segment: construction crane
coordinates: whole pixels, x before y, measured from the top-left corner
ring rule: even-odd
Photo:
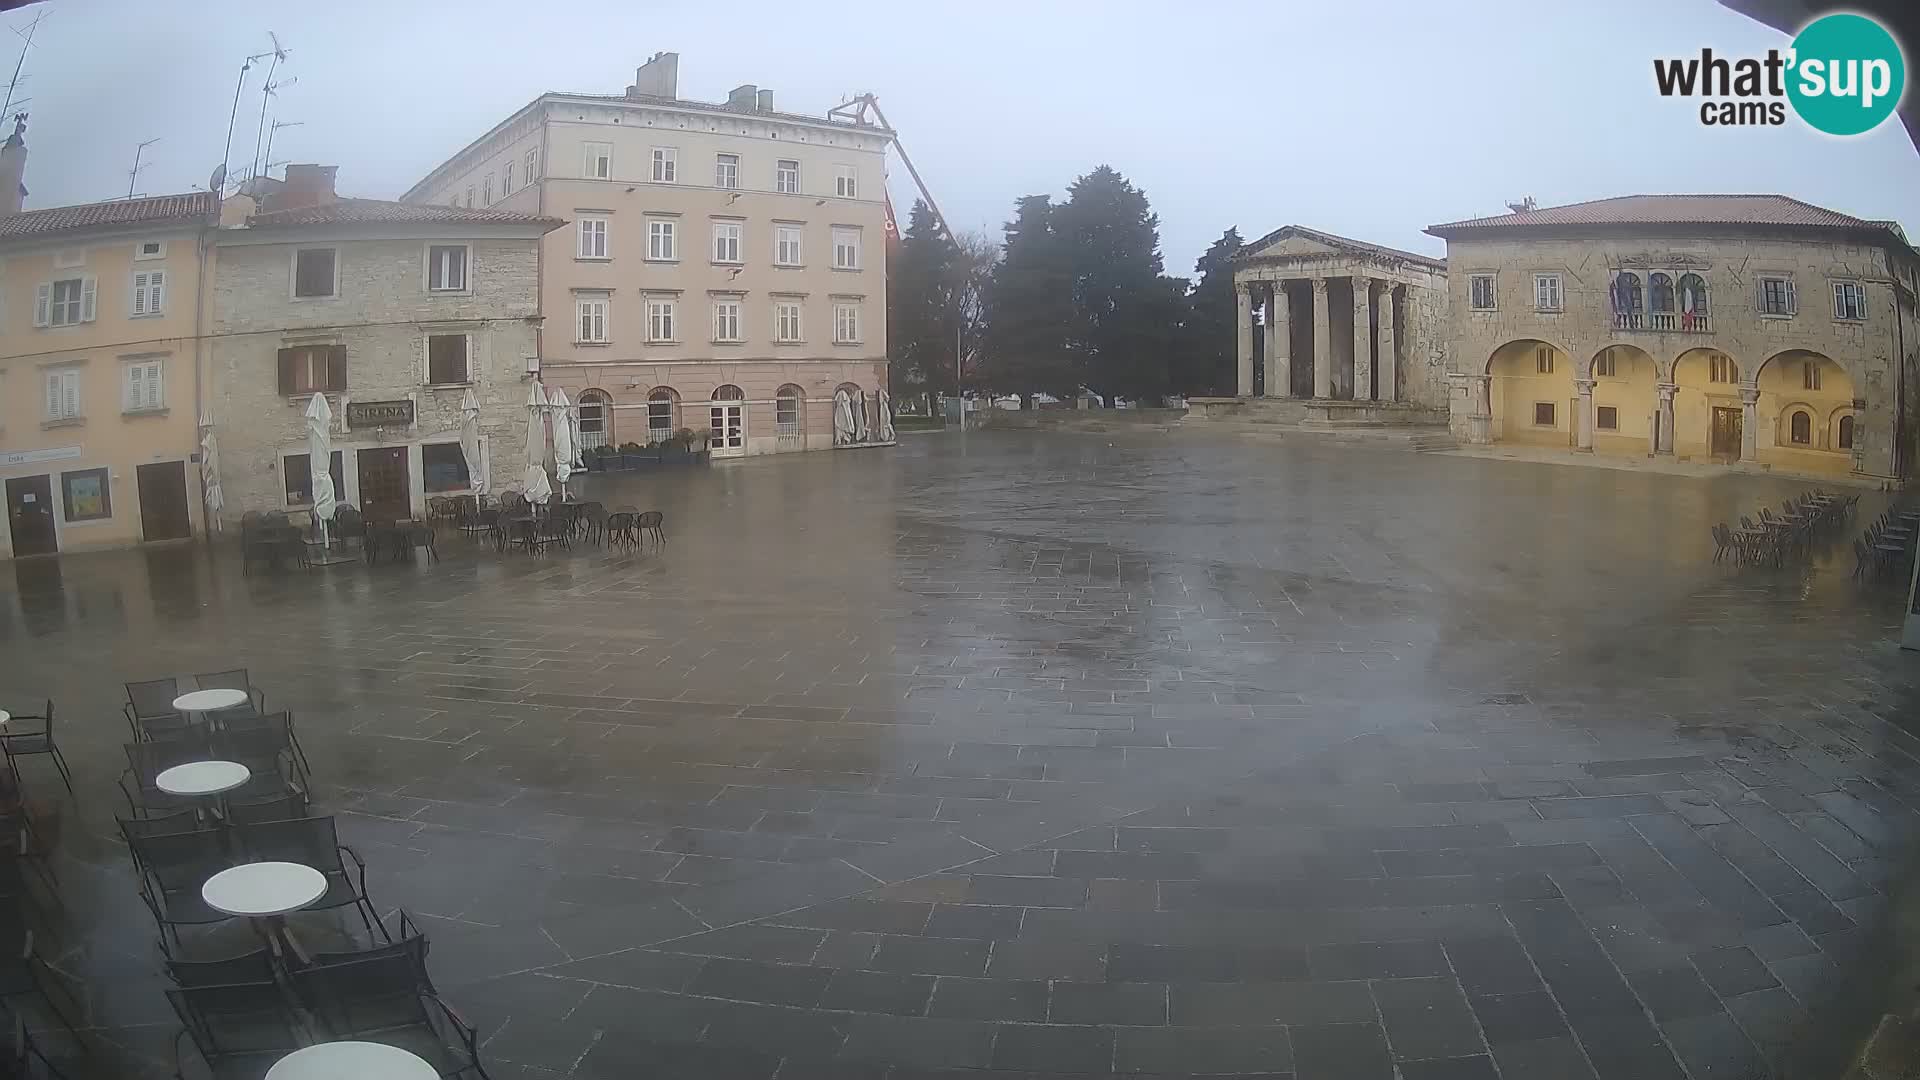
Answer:
[[[887,121],[874,94],[867,92],[828,110],[829,119],[840,119],[859,126],[876,126],[886,131],[891,143],[902,159],[920,194],[934,214],[937,226],[952,240],[957,241],[957,237],[942,214],[934,198],[912,162],[896,132]]]

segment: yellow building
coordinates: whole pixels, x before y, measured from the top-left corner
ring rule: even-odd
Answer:
[[[205,191],[21,212],[22,130],[16,130],[0,152],[0,474],[8,526],[0,531],[0,558],[191,538],[201,528],[202,498],[197,468],[196,377],[202,324],[203,239],[216,211],[215,199]]]

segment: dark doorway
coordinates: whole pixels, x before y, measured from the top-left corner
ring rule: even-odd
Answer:
[[[1710,455],[1717,459],[1739,460],[1743,438],[1743,410],[1737,408],[1713,407],[1710,431]]]
[[[6,482],[6,503],[14,556],[19,557],[54,553],[58,550],[52,502],[50,477],[46,475],[9,478]]]
[[[362,505],[361,510],[366,519],[377,521],[405,520],[411,517],[410,483],[406,447],[359,449],[357,457]]]
[[[1286,282],[1281,285],[1280,301],[1299,300],[1290,307],[1290,366],[1289,377],[1291,396],[1301,399],[1309,399],[1314,396],[1315,376],[1315,327],[1311,284],[1306,282]]]
[[[138,492],[144,541],[152,541],[188,538],[191,532],[184,462],[175,461],[139,465],[137,469]]]
[[[1257,398],[1266,396],[1266,376],[1267,336],[1273,332],[1273,327],[1265,322],[1256,322],[1253,329],[1252,397]]]

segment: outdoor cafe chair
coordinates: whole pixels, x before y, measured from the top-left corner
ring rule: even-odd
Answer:
[[[259,1080],[278,1059],[302,1046],[300,1025],[275,982],[268,981],[175,988],[165,992],[183,1028],[174,1038],[175,1078],[188,1076],[183,1040],[189,1038],[207,1070],[218,1080]]]
[[[173,708],[172,702],[181,695],[176,679],[169,678],[124,683],[128,701],[123,706],[123,712],[136,739],[150,738],[162,732],[187,730],[195,726],[190,719]]]
[[[313,964],[291,973],[288,979],[301,1005],[335,1038],[367,1040],[397,1046],[422,1058],[442,1076],[489,1076],[479,1061],[476,1029],[438,995],[424,977],[424,966],[405,950],[366,958]]]
[[[197,961],[173,959],[166,960],[167,972],[178,986],[187,988],[248,983],[255,984],[270,984],[275,981],[276,973],[269,947],[263,946],[250,952],[222,959]]]
[[[610,514],[602,531],[602,540],[606,547],[618,543],[624,546],[630,546],[636,542],[634,527],[636,514],[629,512],[616,512]]]
[[[31,756],[49,756],[72,797],[74,792],[69,769],[54,739],[55,710],[53,701],[47,699],[42,714],[13,717],[5,727],[0,727],[0,749],[4,749],[10,770],[18,777],[17,758]]]
[[[353,904],[371,936],[377,931],[383,938],[388,936],[365,891],[366,865],[357,853],[338,842],[334,817],[328,816],[275,821],[253,822],[233,827],[241,851],[252,861],[284,861],[304,864],[325,875],[328,890],[307,909],[325,911]]]
[[[471,542],[494,532],[502,512],[495,508],[479,509],[473,507],[464,513],[457,526],[461,534]]]
[[[256,733],[271,733],[293,756],[293,762],[303,780],[310,776],[310,763],[294,729],[293,717],[290,711],[282,710],[277,712],[251,716],[228,721],[212,738],[213,747],[218,749],[229,735],[239,737],[241,746],[255,749],[255,741],[250,741]],[[262,736],[257,742],[263,743],[267,740]]]
[[[664,546],[666,541],[663,528],[663,514],[659,511],[647,511],[639,515],[635,520],[635,527],[642,537],[650,536]]]
[[[304,792],[291,791],[283,794],[256,799],[239,801],[228,800],[227,808],[227,821],[234,826],[262,822],[300,819],[308,816],[309,802]]]
[[[146,817],[116,818],[121,833],[128,843],[130,851],[136,851],[135,841],[146,837],[174,835],[199,831],[204,828],[198,814],[189,808],[177,811]]]
[[[0,999],[8,1001],[24,995],[35,995],[77,1041],[78,1034],[66,1011],[60,1008],[49,991],[50,979],[56,973],[36,951],[33,931],[27,927],[23,913],[13,897],[0,898]]]
[[[0,1067],[0,1076],[18,1077],[24,1080],[65,1080],[66,1075],[52,1063],[28,1030],[24,1017],[16,1015],[13,1019],[13,1040],[4,1067]]]
[[[571,549],[572,543],[571,538],[572,524],[570,515],[564,511],[552,512],[535,520],[531,544],[532,550],[538,551],[543,548],[557,545]]]
[[[142,782],[136,770],[130,768],[122,773],[118,781],[118,785],[127,803],[130,814],[137,818],[148,819],[160,815],[183,811],[191,814],[197,811],[198,801],[190,797],[178,796],[159,790],[150,779]]]
[[[251,683],[249,669],[241,668],[224,671],[196,674],[194,678],[198,689],[230,689],[242,691],[248,695],[248,701],[243,704],[220,710],[210,715],[214,720],[225,722],[236,718],[257,715],[265,710],[265,695],[263,690]]]

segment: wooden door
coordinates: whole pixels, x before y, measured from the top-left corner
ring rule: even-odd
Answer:
[[[144,541],[180,539],[191,535],[188,498],[184,462],[174,461],[138,465],[137,479],[143,536]]]
[[[5,487],[7,512],[14,555],[20,557],[53,553],[58,550],[51,493],[50,475],[8,478]]]
[[[1736,460],[1740,457],[1743,438],[1743,412],[1740,408],[1713,407],[1710,430],[1710,452],[1713,457]]]
[[[363,449],[358,451],[359,492],[362,503],[361,511],[368,521],[392,521],[409,519],[412,514],[406,447]]]

